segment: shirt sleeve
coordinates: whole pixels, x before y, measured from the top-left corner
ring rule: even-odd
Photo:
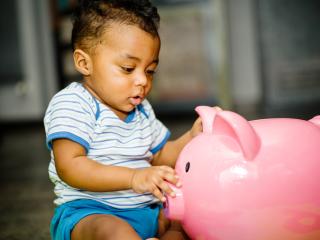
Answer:
[[[151,152],[154,154],[161,150],[166,143],[170,137],[171,134],[167,127],[158,119],[157,119],[155,114],[150,104],[146,99],[144,102],[144,106],[143,106],[150,122],[152,134],[152,139]]]
[[[49,105],[45,115],[44,122],[46,133],[46,141],[47,145],[50,150],[52,149],[52,142],[54,139],[65,138],[73,141],[78,143],[83,146],[86,150],[88,152],[90,144],[92,140],[92,135],[94,131],[95,119],[94,107],[90,101],[80,94],[76,92],[60,92],[53,98]]]

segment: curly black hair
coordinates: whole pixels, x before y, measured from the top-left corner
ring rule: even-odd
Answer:
[[[160,18],[156,7],[151,4],[149,0],[78,0],[78,4],[75,9],[72,16],[73,24],[71,42],[73,50],[79,47],[84,49],[88,49],[88,43],[92,44],[99,39],[110,24],[116,22],[131,25],[136,25],[143,30],[149,33],[153,36],[158,36],[158,31]]]

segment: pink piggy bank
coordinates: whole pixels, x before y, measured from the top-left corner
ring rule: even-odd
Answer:
[[[203,127],[203,132],[187,144],[181,153],[176,164],[176,170],[182,182],[182,188],[171,186],[175,191],[177,196],[173,198],[168,195],[165,205],[165,214],[171,219],[180,220],[185,231],[192,239],[203,240],[296,240],[320,240],[320,116],[315,117],[309,121],[289,118],[277,118],[248,121],[236,113],[228,111],[218,111],[212,108],[203,106],[196,109],[202,119]]]

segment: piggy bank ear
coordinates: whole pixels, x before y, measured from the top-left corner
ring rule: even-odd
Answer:
[[[202,106],[198,106],[195,110],[199,115],[201,119],[202,123],[203,131],[205,133],[212,133],[212,123],[214,119],[217,112],[221,111],[221,109],[216,107]]]
[[[260,148],[261,143],[259,137],[249,122],[241,116],[233,112],[227,111],[222,111],[217,113],[214,119],[213,124],[213,134],[222,135],[226,135],[232,138],[237,141],[244,155],[245,159],[250,160],[254,159]]]

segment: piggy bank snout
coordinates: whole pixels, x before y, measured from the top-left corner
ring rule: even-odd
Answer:
[[[182,190],[181,188],[178,188],[173,185],[169,183],[168,184],[173,191],[175,192],[176,196],[174,197],[172,197],[168,195],[166,195],[166,201],[164,204],[164,211],[167,218],[175,220],[182,220],[184,216],[184,200]]]

